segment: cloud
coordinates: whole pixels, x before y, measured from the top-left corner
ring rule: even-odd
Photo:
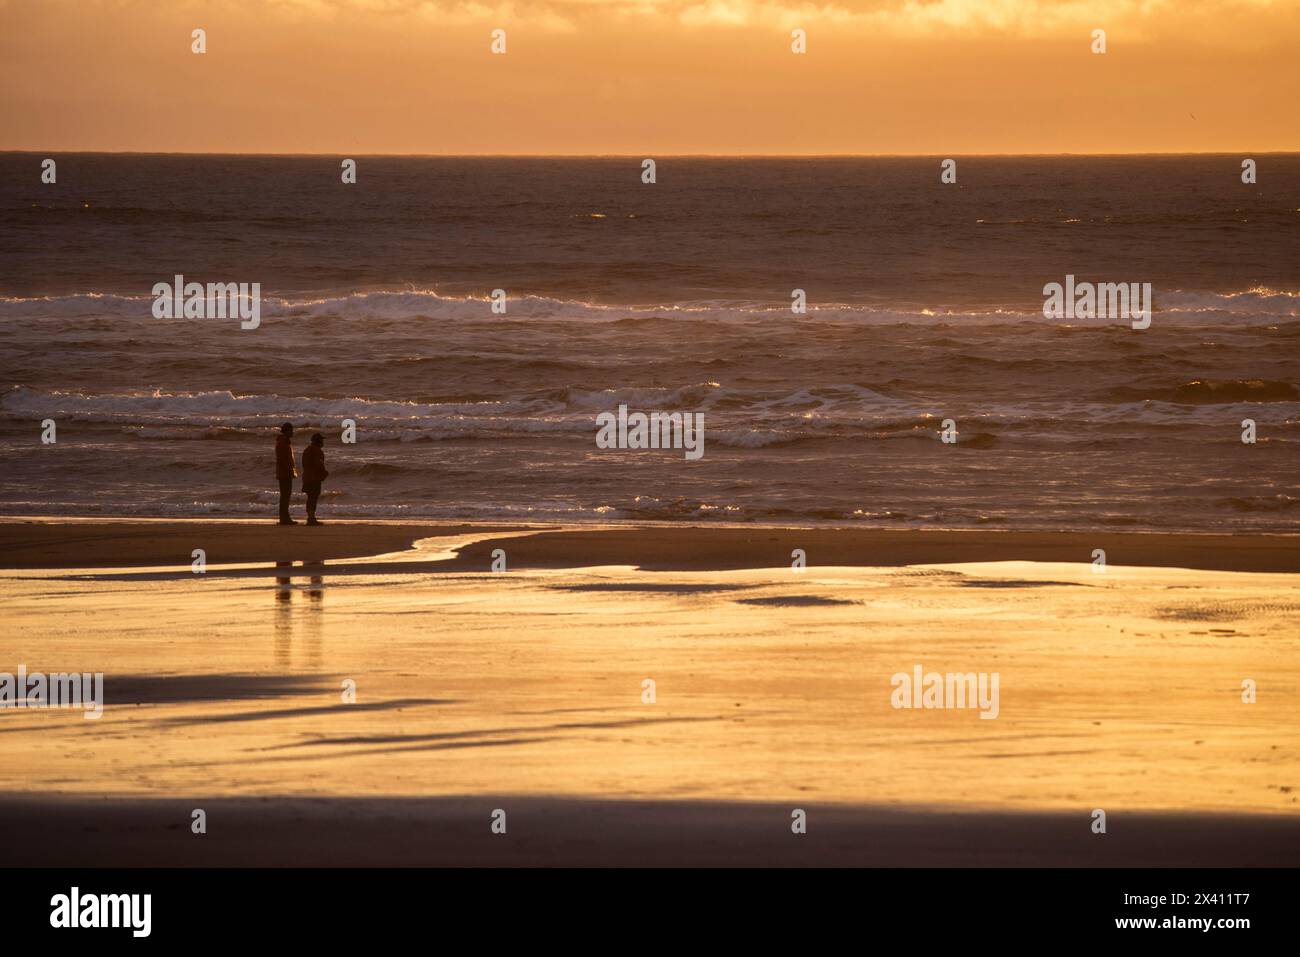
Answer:
[[[741,28],[787,30],[794,26],[827,25],[882,34],[911,36],[952,35],[1004,35],[1027,38],[1063,36],[1098,27],[1124,30],[1130,38],[1140,34],[1143,23],[1169,24],[1248,15],[1251,11],[1274,6],[1281,9],[1294,0],[824,0],[557,0],[231,0],[263,9],[269,4],[285,11],[389,17],[418,16],[422,21],[453,25],[535,26],[545,30],[567,32],[609,21],[673,28]]]

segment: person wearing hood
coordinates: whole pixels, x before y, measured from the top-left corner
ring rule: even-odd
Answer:
[[[319,432],[311,436],[311,444],[306,447],[302,455],[302,487],[307,499],[307,525],[314,526],[323,524],[316,519],[316,507],[321,491],[322,482],[329,474],[324,465],[323,437]]]

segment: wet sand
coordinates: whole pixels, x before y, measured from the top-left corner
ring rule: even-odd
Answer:
[[[536,531],[366,524],[309,529],[227,523],[115,523],[101,555],[83,541],[73,568],[0,572],[0,671],[104,671],[106,708],[97,722],[72,711],[0,709],[0,844],[16,864],[296,863],[753,864],[1291,865],[1300,864],[1300,582],[1284,539],[1125,535],[1071,536],[804,529],[633,527]],[[890,677],[919,663],[927,670],[1000,673],[998,718],[969,709],[894,709]],[[391,555],[369,568],[352,553],[335,564],[268,539],[264,532],[308,533],[347,529]],[[4,564],[18,566],[100,523],[3,524]],[[229,574],[213,559],[206,576],[187,573],[197,525],[234,536],[257,575]],[[121,555],[144,561],[184,545],[179,562],[120,571]],[[1173,560],[1273,569],[1264,572],[1166,566]],[[208,834],[190,834],[191,809],[208,810]],[[808,810],[808,834],[790,833],[792,809]],[[492,809],[507,811],[507,835],[490,833]],[[492,548],[505,550],[508,571],[488,572]],[[1107,571],[1093,571],[1091,548],[1107,548]],[[809,568],[790,568],[791,548],[806,548]],[[1093,810],[1106,810],[1107,834],[1092,834]],[[1257,702],[1242,702],[1245,678],[1258,685]]]
[[[60,520],[0,518],[0,568],[80,568],[177,565],[188,568],[193,548],[205,548],[209,564],[336,560],[398,552],[425,538],[470,535],[477,539],[459,551],[459,558],[439,569],[472,570],[491,567],[491,551],[501,545],[492,535],[532,529],[536,534],[516,538],[508,545],[512,566],[542,568],[627,565],[648,570],[718,570],[790,566],[793,549],[804,549],[808,564],[826,566],[881,566],[994,561],[1091,562],[1094,549],[1104,549],[1111,564],[1215,570],[1300,573],[1300,536],[1160,533],[889,530],[835,527],[782,528],[762,526],[619,525],[582,527],[509,523],[424,523],[337,521],[318,527],[281,527],[270,521],[213,520]]]
[[[500,529],[497,525],[441,525],[401,523],[328,523],[318,526],[280,526],[273,521],[155,520],[118,521],[97,519],[67,520],[0,518],[0,568],[75,568],[190,565],[194,548],[203,548],[208,562],[215,564],[286,561],[321,561],[372,556],[410,548],[419,538]]]

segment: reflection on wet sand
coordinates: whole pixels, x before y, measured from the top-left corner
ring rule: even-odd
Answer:
[[[320,667],[323,657],[323,603],[325,562],[301,562],[297,576],[293,572],[293,561],[277,561],[274,565],[277,575],[275,579],[274,662],[279,667],[292,667],[295,629],[301,631],[303,659],[300,663],[311,668]],[[296,618],[293,613],[293,594],[304,589],[308,599],[306,606],[307,614]],[[292,577],[308,577],[307,587],[303,589],[293,584]]]
[[[1216,851],[1195,850],[1210,862],[1294,861],[1276,826],[1251,823],[1273,815],[1295,829],[1298,718],[1285,693],[1242,700],[1243,677],[1266,689],[1292,689],[1300,680],[1294,619],[1300,575],[1112,565],[1100,576],[1088,561],[832,566],[645,572],[619,564],[567,569],[514,561],[510,573],[426,573],[417,562],[360,575],[358,563],[298,564],[268,558],[235,574],[158,578],[154,570],[107,575],[0,575],[8,628],[0,640],[0,658],[52,671],[77,661],[106,672],[104,716],[89,743],[80,717],[24,710],[4,715],[0,766],[16,769],[8,793],[153,799],[358,801],[358,815],[387,814],[398,799],[443,800],[452,821],[479,820],[483,802],[566,801],[574,821],[541,858],[572,861],[586,843],[614,862],[650,852],[635,842],[656,829],[646,800],[662,804],[666,828],[688,827],[702,801],[719,810],[680,847],[757,802],[774,802],[744,828],[744,841],[758,841],[772,807],[894,807],[923,820],[874,859],[893,831],[872,829],[877,817],[845,818],[842,830],[816,811],[817,829],[851,860],[936,861],[1046,862],[1152,860],[1187,829],[1166,812],[1202,814]],[[998,720],[983,721],[966,709],[896,709],[890,676],[919,664],[939,672],[998,672],[1003,696]],[[943,833],[928,808],[1052,818],[1026,840],[992,839],[977,818]],[[627,816],[627,845],[590,830],[598,806]],[[322,833],[314,823],[295,836],[267,838],[290,861]],[[1092,844],[1089,812],[1098,806],[1126,826]],[[1136,846],[1138,812],[1162,816],[1162,841]],[[986,826],[1022,834],[1020,816],[989,819]],[[117,845],[126,856],[146,851],[132,831]],[[325,575],[334,577],[325,656]],[[408,819],[394,825],[393,840],[420,826]],[[623,558],[622,551],[595,548],[598,560]],[[776,831],[789,834],[788,815],[774,815]],[[654,700],[643,697],[647,677],[657,682]],[[717,862],[747,859],[719,850]]]

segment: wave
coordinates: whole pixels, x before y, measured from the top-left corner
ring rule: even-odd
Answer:
[[[182,424],[226,427],[260,427],[273,422],[286,421],[337,422],[347,418],[391,424],[432,426],[464,419],[489,420],[500,416],[545,411],[537,402],[524,399],[512,402],[486,400],[473,402],[422,403],[354,398],[321,399],[260,394],[237,395],[227,390],[188,392],[82,393],[15,386],[0,394],[0,412],[13,416],[58,415],[81,421],[116,422],[125,421],[140,425],[167,425]]]
[[[1125,387],[1113,390],[1109,395],[1121,401],[1135,401],[1152,400],[1180,404],[1231,404],[1245,402],[1287,402],[1300,400],[1300,390],[1290,383],[1270,380],[1249,379],[1219,380],[1196,379],[1168,388],[1144,389]]]
[[[688,410],[697,411],[707,408],[725,393],[719,382],[709,381],[674,388],[666,387],[629,388],[594,390],[568,387],[548,393],[548,397],[568,410],[615,411],[619,405],[627,405],[630,411],[645,410]]]
[[[428,471],[425,467],[386,462],[367,462],[355,465],[346,464],[331,469],[331,473],[339,476],[352,474],[366,478],[377,479],[385,479],[398,477],[411,474],[422,474]]]
[[[999,307],[909,307],[845,302],[809,303],[806,314],[792,316],[788,302],[713,299],[653,304],[607,304],[534,295],[510,296],[504,316],[492,313],[489,298],[446,295],[430,289],[364,291],[314,296],[263,295],[261,307],[262,322],[337,318],[373,320],[438,320],[499,324],[515,321],[565,320],[616,323],[681,320],[732,322],[793,321],[941,325],[947,323],[996,325],[1027,322],[1061,324],[1042,316],[1042,300],[1035,296]],[[0,321],[116,319],[154,323],[220,322],[229,320],[153,319],[153,296],[89,292],[59,296],[0,297]],[[1207,314],[1228,314],[1240,319],[1292,319],[1300,317],[1300,293],[1260,287],[1230,293],[1154,289],[1155,310],[1165,320],[1187,319],[1204,323]]]
[[[1236,497],[1227,497],[1217,500],[1216,504],[1242,513],[1262,512],[1267,513],[1289,511],[1300,506],[1300,498],[1282,493],[1271,495],[1263,495]]]
[[[1300,317],[1300,292],[1291,292],[1262,287],[1255,287],[1246,291],[1224,293],[1190,292],[1175,290],[1157,296],[1157,303],[1161,309],[1187,313],[1208,312],[1221,312],[1241,314],[1264,314],[1282,317]]]
[[[594,435],[597,415],[627,405],[630,411],[704,412],[707,443],[723,447],[752,449],[818,442],[936,439],[943,419],[956,420],[960,445],[979,448],[1002,442],[1084,443],[1155,427],[1167,430],[1223,426],[1225,418],[1250,409],[1223,411],[1236,404],[1269,402],[1273,441],[1289,441],[1278,429],[1289,429],[1300,412],[1300,391],[1288,383],[1266,380],[1192,381],[1173,387],[1115,389],[1092,400],[1038,400],[940,411],[903,394],[892,396],[866,386],[843,383],[803,388],[781,395],[760,390],[730,389],[712,381],[673,387],[635,387],[601,390],[566,387],[529,392],[496,400],[399,401],[374,398],[315,398],[261,394],[238,395],[230,391],[98,393],[43,390],[17,384],[0,393],[0,429],[24,429],[44,419],[110,427],[129,438],[147,441],[261,439],[287,421],[302,429],[335,432],[349,419],[356,423],[358,442],[435,442],[453,440],[503,440]]]
[[[782,431],[767,429],[724,429],[710,431],[706,430],[705,439],[708,444],[741,449],[750,449],[774,447],[784,447],[816,441],[820,436],[788,430]]]

